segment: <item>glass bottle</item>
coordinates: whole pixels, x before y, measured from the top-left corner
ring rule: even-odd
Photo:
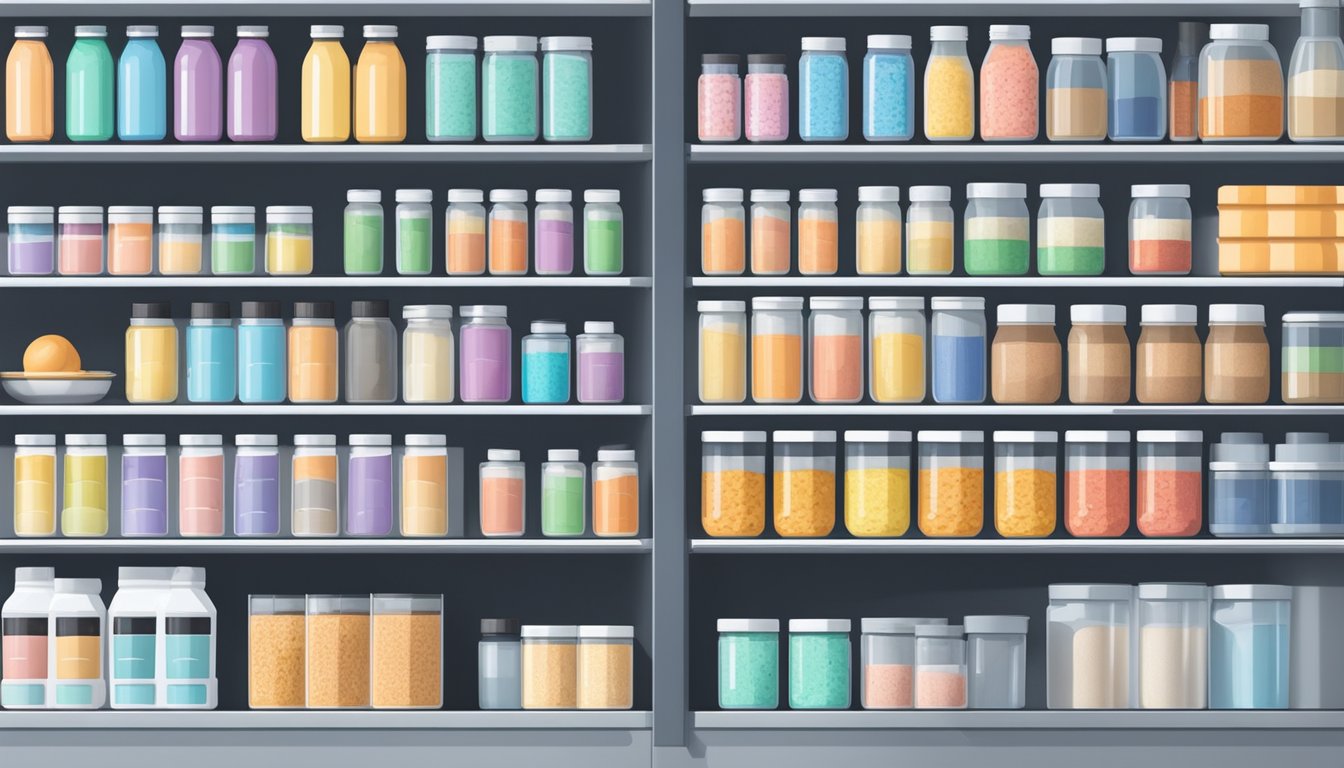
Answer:
[[[1288,130],[1290,139],[1297,142],[1335,141],[1344,138],[1344,45],[1339,34],[1340,0],[1301,0],[1301,34],[1294,47],[1290,62],[1288,85]]]

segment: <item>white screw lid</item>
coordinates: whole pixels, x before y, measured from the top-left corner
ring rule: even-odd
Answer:
[[[804,299],[801,297],[754,297],[752,300],[752,310],[801,311],[804,305]]]
[[[562,335],[566,333],[567,327],[565,323],[561,321],[549,320],[540,320],[531,322],[530,327],[531,334],[558,334]]]
[[[465,305],[460,308],[460,313],[463,318],[482,318],[507,317],[507,306],[503,305]]]
[[[294,437],[294,443],[296,447],[335,447],[337,440],[335,434],[296,434]]]
[[[108,445],[106,435],[100,434],[66,434],[64,437],[64,442],[66,446],[90,447],[99,447]]]
[[[578,638],[583,639],[634,639],[634,627],[630,625],[581,625],[578,629]]]
[[[964,617],[963,623],[966,634],[1018,634],[1025,635],[1028,630],[1029,618],[1025,616],[989,615],[971,615]]]
[[[933,42],[965,42],[968,38],[968,28],[965,26],[954,26],[939,25],[930,27],[930,40]]]
[[[394,25],[363,25],[363,37],[371,39],[395,39],[398,35],[398,28]]]
[[[236,32],[236,36],[240,38],[267,38],[269,34],[267,26],[238,26]]]
[[[1070,55],[1099,56],[1102,51],[1102,40],[1098,38],[1080,37],[1060,37],[1052,39],[1051,50],[1053,55]]]
[[[1236,40],[1267,41],[1269,37],[1269,26],[1264,24],[1211,24],[1210,29],[1210,40]]]
[[[540,38],[540,47],[542,51],[591,51],[593,47],[592,37],[582,36],[552,36]]]
[[[1106,39],[1106,48],[1108,52],[1138,52],[1161,53],[1162,49],[1162,39],[1153,37],[1114,37]]]
[[[938,443],[984,443],[984,432],[979,430],[964,431],[944,430],[921,430],[916,433],[916,437],[919,442]]]
[[[392,441],[390,434],[351,434],[349,437],[349,446],[372,447],[381,447],[390,446]]]
[[[780,623],[778,619],[733,619],[719,618],[717,622],[717,632],[765,632],[778,633],[780,629]]]
[[[547,461],[552,462],[577,462],[580,458],[580,452],[576,449],[550,449],[547,453]]]
[[[707,188],[702,191],[702,198],[704,202],[725,203],[741,203],[743,200],[743,190],[740,188]]]
[[[946,625],[948,621],[944,618],[917,618],[895,617],[875,617],[873,618],[862,618],[860,622],[861,632],[865,634],[890,634],[913,635],[916,626],[927,624],[940,625]]]
[[[344,32],[343,26],[339,25],[310,25],[310,38],[315,39],[339,39],[343,38]]]
[[[903,430],[848,430],[843,433],[844,441],[848,443],[909,443],[912,439],[912,432]]]
[[[1131,196],[1137,198],[1150,198],[1171,197],[1188,199],[1190,195],[1190,184],[1151,184],[1149,185],[1131,185]]]
[[[1213,600],[1292,600],[1292,587],[1283,585],[1255,584],[1231,584],[1213,586],[1211,596]]]
[[[482,190],[476,189],[460,189],[449,189],[447,195],[447,201],[450,203],[482,203],[484,199],[484,194]]]
[[[765,443],[767,434],[763,431],[731,431],[711,430],[701,432],[701,443]]]
[[[809,633],[847,633],[851,632],[852,622],[848,619],[791,619],[788,624],[788,632]]]
[[[181,37],[186,38],[212,38],[214,35],[214,27],[209,25],[186,25],[181,28]]]
[[[989,38],[991,41],[1000,40],[1030,40],[1030,26],[1026,25],[1004,25],[996,24],[989,27]]]
[[[772,432],[772,440],[776,443],[836,443],[836,430],[777,430]]]
[[[1052,431],[1001,431],[993,431],[993,439],[995,443],[1047,443],[1052,444],[1058,442],[1058,432]]]
[[[402,313],[403,319],[451,319],[453,315],[453,307],[449,305],[405,305]]]
[[[538,38],[534,36],[486,36],[483,40],[483,47],[485,52],[535,52],[538,47]]]
[[[1141,306],[1141,325],[1194,325],[1197,321],[1197,309],[1195,305],[1179,304],[1150,304]]]
[[[697,302],[697,311],[703,313],[744,313],[746,309],[746,305],[744,301],[701,301]]]
[[[433,199],[433,194],[432,190],[426,189],[398,189],[395,193],[395,201],[399,203],[432,203]]]
[[[15,437],[15,445],[21,447],[48,447],[55,446],[56,442],[55,434],[17,434]]]
[[[590,189],[584,191],[584,201],[588,203],[599,203],[614,204],[620,202],[620,191],[615,189]]]
[[[222,435],[216,434],[183,434],[179,436],[179,445],[183,447],[218,447],[223,445],[223,440]]]
[[[1118,324],[1123,325],[1127,319],[1127,309],[1124,305],[1106,304],[1080,304],[1070,307],[1070,319],[1072,324]]]
[[[901,198],[900,187],[896,186],[860,186],[858,190],[858,198],[859,202],[899,202]]]
[[[493,203],[526,203],[528,199],[528,191],[521,189],[495,189],[490,191],[490,201]]]
[[[21,39],[35,39],[46,38],[48,34],[48,28],[45,26],[16,26],[14,33],[15,37]]]
[[[277,435],[271,434],[240,434],[235,436],[235,445],[242,447],[273,447],[278,445]]]
[[[65,579],[59,578],[54,580],[54,591],[58,593],[71,594],[99,595],[102,589],[101,580],[96,578]]]
[[[860,311],[863,307],[863,297],[812,297],[809,302],[810,310],[835,311]]]
[[[947,186],[928,185],[909,187],[908,193],[910,202],[949,202],[951,198],[951,188]]]
[[[1055,321],[1055,305],[1043,304],[1004,304],[997,307],[996,315],[998,324],[1031,324],[1035,325],[1046,324],[1053,325]]]
[[[583,334],[606,335],[612,335],[616,332],[614,322],[608,321],[585,321],[583,328]]]
[[[494,462],[515,462],[520,461],[521,456],[520,451],[511,449],[488,449],[487,454],[487,461]]]
[[[156,38],[158,35],[158,27],[155,25],[131,25],[126,28],[126,36],[129,38]]]
[[[909,50],[912,46],[912,39],[910,35],[890,35],[883,34],[879,35],[871,35],[867,36],[867,48],[872,49]]]
[[[1042,198],[1098,198],[1100,190],[1099,184],[1083,183],[1081,184],[1040,184],[1039,193]]]
[[[924,298],[919,296],[911,296],[909,297],[868,297],[868,309],[874,311],[924,311]]]
[[[166,438],[164,434],[124,434],[122,437],[122,445],[128,447],[160,447],[166,445]]]
[[[811,202],[830,203],[836,202],[838,198],[836,189],[801,189],[799,192],[799,200],[803,203]]]
[[[969,183],[967,187],[967,198],[992,198],[1025,199],[1027,192],[1026,184],[1021,183]]]
[[[538,189],[535,193],[535,199],[537,203],[549,204],[556,203],[570,203],[572,200],[572,194],[571,190],[565,189]]]
[[[930,306],[932,310],[937,311],[978,310],[983,311],[985,304],[984,297],[941,297],[935,296],[930,299]]]
[[[476,36],[454,35],[435,35],[426,37],[426,50],[458,50],[475,51],[478,45]]]
[[[1052,600],[1089,600],[1128,601],[1132,598],[1134,589],[1131,585],[1125,584],[1053,584],[1048,586],[1048,597]]]
[[[80,25],[75,27],[75,37],[79,38],[84,37],[106,37],[107,33],[107,28],[103,25]]]
[[[1126,430],[1069,430],[1065,432],[1064,439],[1065,443],[1129,443],[1132,434]]]
[[[1209,309],[1209,325],[1229,324],[1246,325],[1265,325],[1265,309],[1263,305],[1255,304],[1210,304]]]
[[[577,638],[579,629],[577,625],[522,625],[519,635],[524,638]]]
[[[965,628],[961,625],[951,625],[923,624],[916,626],[914,635],[918,638],[922,637],[945,638],[959,638],[963,636]]]
[[[1203,443],[1203,431],[1195,430],[1139,430],[1136,434],[1136,442],[1159,443]]]
[[[1203,600],[1207,598],[1209,589],[1206,585],[1193,583],[1140,583],[1137,588],[1137,598],[1141,600]]]
[[[636,454],[634,450],[626,449],[599,449],[597,452],[597,462],[634,462],[636,459]]]
[[[405,445],[409,447],[442,447],[446,446],[446,435],[440,434],[407,434],[405,437]]]
[[[752,189],[750,195],[751,202],[789,202],[791,198],[791,194],[789,190],[785,189]]]
[[[801,40],[801,51],[808,51],[837,52],[842,52],[846,50],[846,42],[844,38],[840,37],[803,37]]]
[[[375,203],[380,203],[382,199],[382,195],[380,190],[372,189],[351,189],[347,191],[347,202]]]

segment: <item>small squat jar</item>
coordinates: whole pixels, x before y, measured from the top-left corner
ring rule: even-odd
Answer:
[[[1058,433],[1051,431],[1036,432],[1024,431],[997,431],[993,434],[995,453],[995,524],[997,533],[1006,538],[1040,538],[1052,535],[1057,525],[1057,506],[1056,491],[1057,481]]]
[[[1068,391],[1070,403],[1079,404],[1123,404],[1129,402],[1131,390],[1131,348],[1126,329],[1127,308],[1123,305],[1075,305],[1070,308],[1071,327],[1068,338]]]
[[[786,69],[786,56],[778,54],[752,54],[747,57],[747,74],[744,80],[744,105],[745,137],[750,142],[779,142],[788,140],[790,132],[789,116],[790,112],[789,85]]]
[[[1269,536],[1273,534],[1272,526],[1275,520],[1275,499],[1272,491],[1270,468],[1270,446],[1266,444],[1262,433],[1240,432],[1223,432],[1218,443],[1212,444],[1208,468],[1209,508],[1209,531],[1215,537]]]
[[[1027,185],[1019,183],[974,183],[966,185],[968,201],[964,216],[964,269],[969,276],[1003,276],[1024,275],[1028,272],[1030,252],[1030,216],[1025,202]]]
[[[701,265],[703,274],[707,276],[726,276],[741,275],[745,270],[745,210],[743,206],[743,190],[738,188],[708,188],[702,192],[703,202],[701,213]]]
[[[1271,369],[1269,344],[1264,331],[1264,306],[1256,304],[1212,304],[1209,308],[1209,333],[1204,349],[1204,385],[1206,401],[1212,404],[1264,404],[1269,398]]]
[[[1190,196],[1190,186],[1186,184],[1167,184],[1163,185],[1132,185],[1131,190],[1132,201],[1129,213],[1128,235],[1129,243],[1129,271],[1135,275],[1188,275],[1192,268],[1192,215],[1188,200]]]
[[[698,140],[702,142],[736,142],[741,136],[742,85],[739,73],[739,56],[731,54],[706,54],[701,57],[701,72],[697,85]]]
[[[521,629],[521,704],[523,710],[546,710],[573,709],[577,708],[578,662],[578,627],[571,625],[523,625]]]
[[[789,707],[795,710],[848,709],[851,702],[851,621],[846,619],[791,619],[789,623]]]
[[[948,186],[913,186],[908,190],[910,203],[907,211],[905,261],[906,272],[913,276],[938,276],[952,274],[954,265],[954,215],[950,205],[951,191]]]
[[[966,644],[962,625],[943,625],[925,624],[915,627],[915,696],[914,705],[916,709],[966,709],[968,700]]]
[[[1051,404],[1057,402],[1061,393],[1061,349],[1055,330],[1055,306],[1046,304],[1001,304],[997,309],[997,327],[992,346],[992,399],[999,404]]]
[[[313,208],[309,206],[269,206],[266,210],[266,272],[271,275],[308,275],[313,272],[314,250]]]
[[[1200,431],[1140,430],[1137,434],[1137,529],[1146,537],[1190,537],[1199,534],[1203,518],[1201,460],[1204,434]]]
[[[1070,430],[1065,433],[1065,505],[1064,513],[1066,530],[1073,537],[1120,537],[1128,531],[1130,516],[1130,432],[1121,430]]]
[[[7,274],[17,276],[30,276],[49,275],[56,271],[55,209],[49,206],[9,206],[7,210],[8,234]]]
[[[790,191],[786,189],[752,189],[751,194],[751,274],[756,275],[786,275],[790,272],[792,256],[792,214],[790,206]]]
[[[747,538],[761,535],[765,528],[766,437],[764,431],[704,431],[701,435],[701,524],[707,536],[718,538]]]
[[[982,531],[984,520],[984,436],[983,431],[937,431],[923,430],[917,433],[919,456],[918,487],[918,522],[921,533],[931,538],[964,538],[977,536]]]
[[[823,537],[830,534],[835,525],[836,431],[804,431],[782,430],[771,433],[774,444],[773,485],[774,517],[773,522],[776,533],[783,537]]]
[[[1141,332],[1137,345],[1135,366],[1136,396],[1141,404],[1189,404],[1199,402],[1202,392],[1202,355],[1200,341],[1196,332],[1197,311],[1195,305],[1142,305]]]
[[[798,234],[798,262],[799,272],[804,275],[826,276],[833,275],[838,271],[838,231],[837,192],[833,189],[803,189],[799,191]]]
[[[102,274],[104,270],[104,225],[103,208],[96,206],[60,206],[57,211],[58,230],[57,253],[57,272],[62,275],[92,276]]]
[[[148,206],[110,206],[108,210],[108,271],[110,275],[129,276],[149,275],[152,271],[153,233],[153,208]]]
[[[201,206],[161,206],[158,210],[158,273],[162,275],[201,275],[204,269],[202,232],[203,210]]]
[[[1099,184],[1043,184],[1040,188],[1041,201],[1037,222],[1037,272],[1043,276],[1095,276],[1103,274],[1105,269],[1104,234],[1104,212],[1099,200]]]

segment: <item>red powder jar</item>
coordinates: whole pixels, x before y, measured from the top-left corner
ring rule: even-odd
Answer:
[[[1037,138],[1039,126],[1039,70],[1029,45],[1030,29],[1027,25],[990,25],[991,43],[980,70],[979,105],[981,138],[986,141],[1031,141]]]
[[[1191,210],[1188,201],[1190,190],[1189,184],[1147,184],[1131,186],[1132,203],[1129,214],[1129,269],[1133,275],[1188,275],[1192,269]]]
[[[1137,527],[1140,533],[1149,537],[1193,537],[1202,529],[1202,457],[1203,433],[1196,430],[1140,430],[1137,434],[1138,473],[1137,480]]]
[[[1130,480],[1131,474],[1130,451],[1131,432],[1122,430],[1069,430],[1065,434],[1065,526],[1070,535],[1077,537],[1119,537],[1127,532],[1130,522]]]

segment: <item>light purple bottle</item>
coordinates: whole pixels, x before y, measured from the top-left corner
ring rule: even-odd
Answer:
[[[123,536],[164,536],[168,534],[167,461],[164,434],[125,434],[123,438],[124,451],[121,463],[122,479],[121,502],[121,532]]]
[[[589,321],[584,323],[584,332],[576,338],[577,356],[577,379],[578,401],[582,403],[594,403],[615,404],[623,402],[625,393],[624,382],[624,338],[614,332],[614,324],[610,322]]]
[[[393,517],[392,452],[390,435],[352,434],[349,441],[351,448],[348,469],[348,490],[346,534],[356,536],[386,536],[391,533]]]
[[[239,536],[272,536],[279,534],[279,460],[276,435],[236,435],[237,451],[234,464],[234,533]]]
[[[539,275],[568,275],[572,273],[574,264],[574,235],[573,212],[571,204],[572,194],[570,190],[560,189],[539,189],[536,193],[537,206],[535,210],[535,248],[536,270]]]
[[[214,31],[212,26],[182,26],[183,41],[174,61],[174,136],[178,141],[197,142],[219,141],[223,134],[222,106],[222,62],[212,42]]]
[[[234,141],[272,141],[277,137],[278,127],[277,63],[272,50],[266,41],[269,29],[265,26],[238,26],[237,31],[238,43],[229,59],[227,93],[227,122],[229,138]]]
[[[498,305],[471,305],[462,307],[462,317],[467,321],[460,330],[460,391],[463,403],[507,403],[511,398],[512,365],[511,331],[507,323],[507,307]]]

